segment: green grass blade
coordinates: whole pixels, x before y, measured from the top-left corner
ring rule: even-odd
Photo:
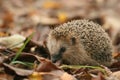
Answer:
[[[87,66],[75,65],[63,65],[61,66],[60,67],[60,68],[65,69],[66,68],[75,69],[86,68],[97,69],[101,71],[105,74],[105,70],[102,68],[98,66]]]
[[[20,64],[30,67],[32,67],[34,63],[26,62],[19,61],[15,61],[11,63],[14,64]]]
[[[27,44],[32,38],[34,34],[33,32],[27,39],[24,44],[18,51],[15,56],[11,62],[12,63],[18,58],[23,50]]]

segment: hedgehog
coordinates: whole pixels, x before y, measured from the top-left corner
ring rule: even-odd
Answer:
[[[100,25],[89,20],[75,20],[68,22],[61,25],[60,25],[52,30],[50,32],[48,36],[47,43],[47,47],[50,53],[51,57],[51,59],[54,63],[58,61],[61,61],[62,64],[73,65],[87,65],[96,66],[101,65],[110,66],[112,62],[112,44],[110,39],[108,35]]]

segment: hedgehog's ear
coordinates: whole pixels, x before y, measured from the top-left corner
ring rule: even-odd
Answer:
[[[71,44],[74,45],[76,44],[76,39],[77,38],[73,37],[71,39]]]

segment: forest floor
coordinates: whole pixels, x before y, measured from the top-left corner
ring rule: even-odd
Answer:
[[[120,80],[120,1],[118,0],[64,0],[0,0],[0,80]],[[114,51],[113,54],[113,58],[117,60],[118,61],[114,63],[109,67],[107,67],[102,65],[98,67],[99,66],[78,65],[72,66],[74,65],[64,65],[58,66],[51,62],[50,58],[50,54],[46,46],[46,40],[51,29],[55,28],[59,25],[72,20],[76,20],[77,19],[88,19],[93,21],[101,25],[102,25],[103,28],[108,34],[113,43],[113,47]]]

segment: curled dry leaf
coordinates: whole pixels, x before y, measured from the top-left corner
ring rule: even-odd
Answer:
[[[38,30],[37,35],[39,31],[40,33],[41,31],[40,35],[38,35],[40,39],[39,40],[42,44],[42,40],[43,40],[47,37],[43,38],[42,39],[42,34],[44,37],[44,33],[47,34],[47,29],[45,30],[36,28],[37,23],[38,24],[40,24],[44,25],[43,27],[47,25],[48,26],[56,24],[59,24],[69,20],[79,19],[83,18],[92,19],[98,17],[101,19],[101,16],[103,22],[102,24],[105,29],[108,29],[111,35],[112,39],[113,39],[117,32],[120,28],[120,26],[119,21],[120,23],[119,14],[120,13],[119,6],[119,0],[74,0],[68,0],[70,1],[64,0],[51,1],[41,0],[22,0],[18,1],[14,0],[0,0],[0,9],[2,13],[0,13],[0,31],[8,31],[8,29],[12,30],[8,32],[13,33],[24,33],[24,36],[30,35],[32,31]],[[48,61],[50,60],[39,59],[41,60],[41,64],[37,67],[36,71],[39,71],[35,73],[35,74],[39,76],[38,80],[44,79],[48,79],[48,80],[52,79],[63,80],[67,80],[67,79],[69,74],[68,74],[61,70],[56,66],[50,62]],[[26,52],[33,53],[30,51],[31,47],[36,47],[36,52],[34,53],[47,53],[43,51],[46,51],[43,46],[36,46],[38,45],[31,46],[29,43],[24,50],[24,52]],[[18,40],[12,39],[12,37],[10,41],[8,37],[7,38],[7,39],[2,41],[2,43],[0,42],[0,46],[1,44],[7,47],[9,47],[14,46],[14,43],[18,42],[20,39],[17,37]],[[34,62],[34,60],[36,60],[33,56],[31,57],[27,55],[27,57],[22,55],[22,56],[17,59],[17,60]],[[120,65],[120,62],[116,62],[112,67],[113,68],[117,68],[117,71]],[[13,65],[12,68],[11,69],[11,64],[9,67],[14,73],[18,70],[15,69],[16,65]],[[96,80],[98,80],[105,79],[100,77],[104,75],[99,74],[97,78],[93,79]],[[1,64],[2,63],[4,62],[4,57],[0,55]],[[116,51],[120,51],[120,46],[119,44],[116,48]],[[5,36],[6,34],[0,32],[0,36]],[[115,42],[115,46],[116,45],[119,43],[119,39]],[[78,74],[83,72],[85,70],[78,72]],[[15,48],[19,45],[16,46],[11,48]],[[25,27],[28,27],[28,29],[25,29]],[[0,53],[4,54],[4,53],[0,51]],[[35,78],[30,79],[33,80],[35,80]],[[108,79],[111,80],[116,80],[114,79]],[[24,27],[24,31],[23,29],[20,29]],[[119,56],[117,58],[119,61]],[[14,57],[9,57],[10,59]],[[5,62],[5,63],[9,63],[10,61],[9,62]],[[20,66],[17,66],[17,67],[21,68],[20,67]],[[88,74],[87,74],[88,77],[90,75]],[[35,39],[38,40],[38,39],[39,38]],[[95,72],[98,73],[98,72],[99,71]],[[22,74],[21,72],[20,76]],[[86,75],[85,75],[83,78],[86,76]],[[72,80],[70,79],[68,79],[68,80]],[[29,16],[24,16],[27,15]],[[5,43],[3,43],[4,42],[5,40]],[[32,8],[31,6],[32,4]],[[104,17],[104,21],[103,19]],[[1,37],[0,40],[1,41]]]
[[[120,70],[119,65],[120,67],[120,54],[118,53],[114,53],[113,56],[114,60],[115,58],[114,63],[111,63],[113,64],[109,67],[112,68],[114,70],[112,71]]]
[[[103,67],[106,74],[106,76],[108,76],[112,74],[112,72],[108,67],[101,65],[101,67]]]
[[[55,79],[55,80],[76,80],[76,78],[71,75],[65,72],[52,63],[51,61],[43,58],[42,58],[40,60],[41,63],[40,64],[36,70],[37,71],[37,76],[39,75],[39,76],[41,76],[41,77],[39,77],[40,78],[40,80],[54,80]],[[34,73],[30,76],[30,78],[32,77],[33,79]],[[30,80],[32,80],[31,78]],[[38,78],[38,77],[35,77]],[[36,73],[35,74],[36,74]],[[41,77],[42,77],[42,78]]]
[[[12,66],[25,69],[30,69],[30,70],[36,67],[38,62],[39,63],[40,63],[39,60],[39,56],[36,56],[32,54],[28,53],[21,53],[19,57],[14,61],[12,61],[16,54],[13,54],[3,61],[5,62],[3,63],[12,64]],[[22,62],[22,63],[21,64],[21,62]]]
[[[78,80],[76,78],[69,74],[65,72],[60,70],[55,70],[57,71],[52,71],[50,72],[59,77],[60,77],[60,80]]]
[[[8,56],[6,56],[1,53],[0,54],[0,66],[1,68],[2,64],[7,57]]]
[[[102,75],[104,74],[98,73],[98,76],[94,78],[90,79],[93,80],[106,80],[104,76]]]
[[[56,71],[46,72],[35,72],[31,75],[29,77],[30,80],[78,80],[76,78],[69,74],[63,71],[59,70],[54,70]]]
[[[11,36],[5,37],[1,37],[0,40],[0,44],[8,48],[20,48],[23,44],[23,42],[25,39],[26,38],[20,35],[16,34]]]
[[[41,72],[48,72],[56,70],[60,70],[60,68],[59,68],[51,62],[51,61],[44,58],[41,58],[40,61],[41,62],[38,66],[36,70],[36,71]]]
[[[115,71],[117,72],[113,72],[107,79],[108,80],[120,80],[120,71]]]
[[[60,70],[55,70],[57,71],[47,72],[35,72],[30,76],[29,77],[30,80],[76,80],[76,78],[75,78],[71,75],[70,75],[67,73]]]
[[[13,60],[12,59],[15,55],[15,54],[10,56],[4,61],[3,66],[6,73],[11,74],[22,76],[28,76],[32,74],[34,70],[34,66],[32,69],[27,67],[26,66],[19,63],[13,64],[12,65],[8,63],[12,62],[9,60]],[[39,63],[39,58],[38,60],[39,57],[31,54],[25,53],[21,54],[17,59],[17,61],[20,61],[24,63],[25,62],[33,63],[34,65],[34,61],[38,61]],[[30,67],[30,66],[29,65],[29,67]]]
[[[27,76],[32,74],[33,72],[33,70],[28,70],[17,68],[5,63],[3,63],[4,67],[5,67],[5,71],[7,71],[7,73],[15,74],[14,73],[20,76]],[[11,72],[9,72],[9,71],[10,71]]]

